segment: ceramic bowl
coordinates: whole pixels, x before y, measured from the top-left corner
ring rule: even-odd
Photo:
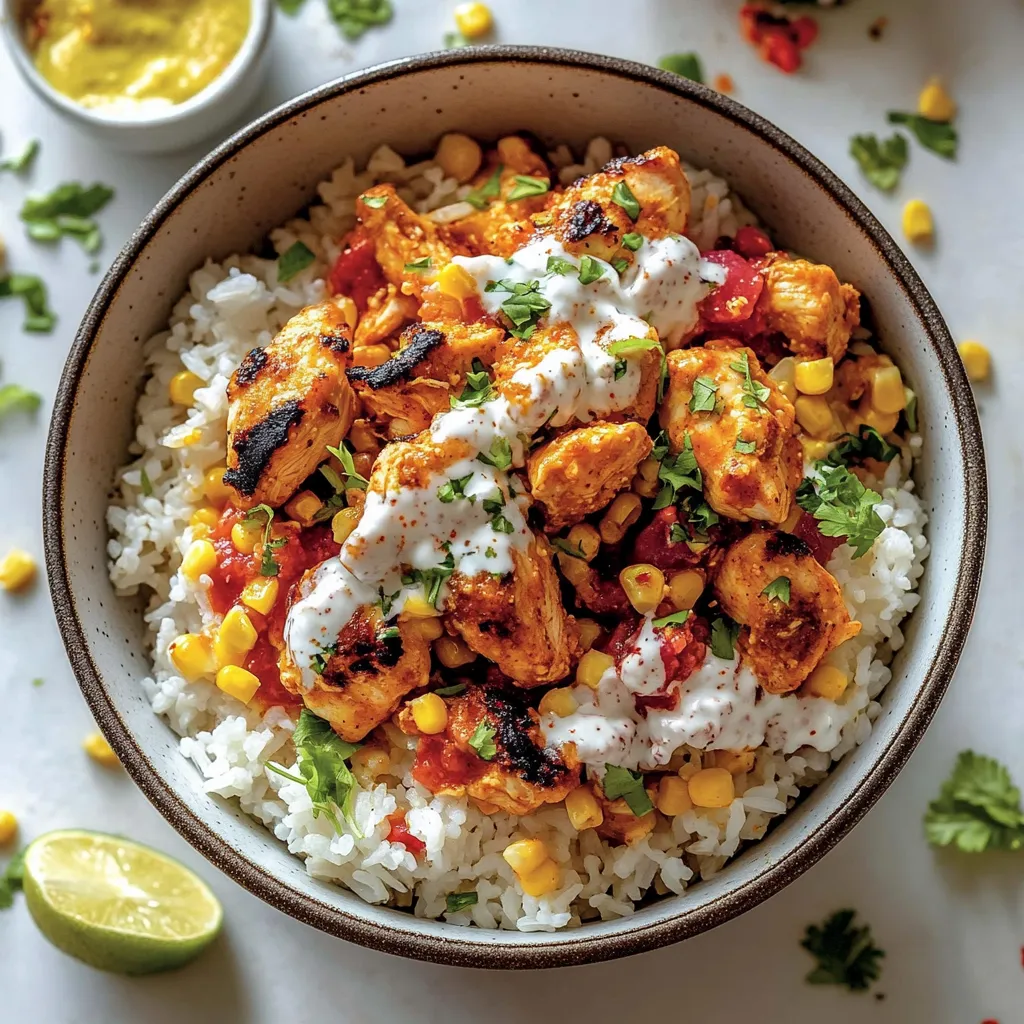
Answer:
[[[25,42],[22,29],[25,13],[36,0],[3,0],[2,32],[15,66],[33,90],[74,125],[105,144],[121,150],[144,153],[165,152],[183,148],[215,134],[241,115],[261,83],[266,64],[266,54],[274,12],[274,0],[251,0],[251,17],[249,30],[239,51],[225,69],[210,85],[188,100],[160,112],[136,117],[121,113],[108,113],[84,107],[57,90],[37,71]]]
[[[586,962],[635,953],[700,933],[758,904],[806,870],[845,835],[889,785],[922,735],[950,680],[970,624],[981,573],[986,527],[986,485],[981,435],[969,383],[939,311],[898,246],[845,184],[782,131],[725,96],[646,65],[561,50],[495,47],[451,51],[397,61],[328,84],[275,110],[230,139],[188,173],[154,209],[115,261],[80,327],[60,385],[51,424],[45,472],[46,555],[56,613],[74,670],[99,724],[139,786],[184,837],[234,879],[285,912],[326,931],[375,948],[440,962],[489,967],[541,967]],[[115,597],[107,576],[105,509],[116,469],[125,461],[143,369],[142,342],[162,327],[190,272],[211,257],[249,249],[313,198],[316,184],[348,155],[361,163],[383,142],[409,154],[428,152],[442,133],[458,129],[488,139],[527,128],[547,143],[566,141],[578,148],[600,133],[637,150],[664,143],[728,179],[784,245],[829,264],[869,296],[882,340],[920,397],[924,448],[917,475],[928,510],[931,553],[914,613],[873,733],[759,843],[750,847],[711,880],[641,908],[631,917],[551,934],[473,931],[366,904],[346,891],[312,879],[269,833],[230,805],[203,794],[197,771],[178,753],[176,736],[152,711],[137,681],[150,671],[139,606]]]

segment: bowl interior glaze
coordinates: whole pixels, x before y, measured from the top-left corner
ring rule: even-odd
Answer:
[[[99,289],[71,352],[56,402],[47,455],[44,499],[47,560],[58,620],[77,676],[99,723],[143,791],[187,839],[239,883],[300,920],[371,947],[448,963],[495,967],[540,967],[591,961],[634,953],[699,933],[759,903],[809,867],[846,833],[890,783],[922,734],[951,676],[969,625],[981,571],[986,519],[983,452],[970,388],[944,324],[918,278],[890,238],[846,187],[783,133],[736,103],[690,82],[642,65],[563,51],[497,47],[449,52],[384,65],[317,90],[275,111],[231,139],[179,182],[129,241]],[[409,155],[428,151],[442,132],[457,129],[489,140],[525,128],[547,143],[566,141],[577,149],[600,133],[637,151],[661,143],[726,177],[784,244],[830,265],[869,296],[883,342],[920,396],[925,450],[917,473],[929,513],[932,551],[915,611],[874,731],[798,808],[715,878],[620,920],[555,934],[491,933],[454,927],[367,904],[339,888],[313,880],[271,835],[232,806],[203,794],[198,773],[178,754],[176,736],[152,711],[137,681],[150,671],[139,604],[116,598],[107,577],[105,509],[111,482],[133,435],[134,404],[143,377],[142,342],[164,326],[171,307],[203,260],[249,249],[315,196],[315,185],[348,155],[362,163],[383,142]]]

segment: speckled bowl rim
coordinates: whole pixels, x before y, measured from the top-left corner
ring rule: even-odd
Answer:
[[[626,60],[565,49],[501,45],[430,53],[381,64],[319,87],[275,109],[228,139],[180,179],[145,219],[113,263],[87,311],[72,346],[55,399],[46,452],[43,487],[43,523],[48,576],[58,623],[73,669],[96,720],[135,782],[170,823],[197,849],[225,873],[271,905],[316,928],[375,949],[440,963],[493,968],[541,968],[601,961],[661,947],[708,930],[762,903],[818,861],[857,823],[891,783],[923,735],[947,687],[967,637],[981,579],[987,524],[987,487],[982,437],[972,392],[950,334],[931,296],[899,247],[848,186],[786,133],[730,98],[665,71]],[[613,931],[595,934],[583,928],[504,942],[502,933],[465,932],[450,938],[418,932],[412,916],[383,925],[295,890],[253,863],[198,819],[176,795],[136,743],[107,693],[74,608],[65,561],[61,516],[67,435],[80,378],[108,307],[141,251],[186,196],[254,139],[323,102],[389,79],[433,69],[503,61],[574,68],[642,82],[715,112],[776,149],[830,195],[872,244],[907,296],[927,336],[951,396],[965,490],[972,497],[963,510],[963,544],[950,616],[916,697],[887,748],[866,773],[854,796],[817,825],[798,845],[735,890],[708,904],[652,921],[623,918]]]

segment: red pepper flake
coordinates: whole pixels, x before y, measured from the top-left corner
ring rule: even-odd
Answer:
[[[757,47],[763,60],[773,64],[789,75],[798,70],[802,62],[801,52],[813,44],[817,38],[819,30],[817,22],[811,17],[806,15],[794,18],[784,14],[774,14],[765,5],[758,3],[747,3],[741,8],[739,16],[741,33],[746,40]]]

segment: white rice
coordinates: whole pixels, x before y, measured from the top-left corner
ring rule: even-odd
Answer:
[[[192,538],[189,517],[201,504],[204,471],[225,461],[227,380],[249,349],[266,344],[293,314],[326,296],[325,273],[340,251],[340,240],[354,224],[354,198],[376,181],[392,181],[406,200],[440,220],[463,215],[462,188],[430,161],[408,165],[392,150],[383,146],[360,174],[349,160],[319,187],[320,204],[270,234],[278,254],[300,239],[318,258],[285,286],[277,282],[277,262],[246,254],[208,263],[190,276],[189,290],[175,306],[168,327],[145,345],[148,379],[138,405],[133,460],[118,476],[116,497],[108,512],[110,576],[119,594],[150,594],[145,619],[152,633],[153,675],[140,681],[154,708],[181,737],[180,749],[196,766],[195,785],[210,794],[235,800],[303,860],[310,875],[343,884],[370,902],[410,908],[416,915],[491,928],[550,930],[629,915],[647,890],[680,894],[695,877],[709,878],[747,841],[762,838],[772,818],[785,813],[802,788],[819,781],[834,762],[867,737],[881,708],[875,699],[890,679],[889,660],[904,642],[899,622],[917,605],[916,588],[928,550],[924,512],[914,492],[909,452],[892,462],[881,482],[883,501],[876,509],[887,525],[867,556],[856,560],[844,544],[828,563],[863,631],[829,658],[852,677],[843,701],[857,711],[831,753],[804,748],[789,756],[761,747],[753,771],[736,779],[736,798],[722,810],[694,810],[660,823],[652,834],[634,846],[611,846],[591,830],[576,834],[562,807],[548,807],[525,817],[481,813],[465,798],[434,796],[410,778],[415,741],[390,728],[391,782],[358,792],[353,813],[362,839],[345,824],[339,835],[323,815],[315,819],[305,788],[266,770],[265,761],[293,764],[292,722],[279,707],[262,714],[231,699],[209,682],[185,683],[167,657],[174,637],[216,624],[203,587],[185,580],[176,569]],[[721,179],[688,167],[693,196],[692,238],[702,249],[754,219]],[[500,853],[513,837],[540,836],[562,868],[563,888],[541,899],[524,895]],[[579,164],[565,146],[550,154],[564,183],[597,169],[614,154],[607,140],[595,139]],[[405,806],[408,828],[427,845],[419,858],[387,840],[388,815]],[[169,403],[168,382],[184,366],[205,381],[187,410]],[[476,890],[479,903],[455,914],[446,912],[445,896],[456,890]],[[700,767],[702,754],[693,750],[693,765]]]

